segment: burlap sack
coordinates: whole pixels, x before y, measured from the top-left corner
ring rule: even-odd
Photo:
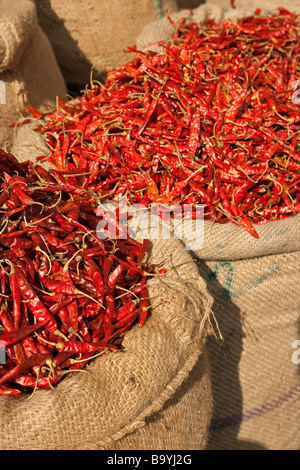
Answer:
[[[105,450],[205,450],[207,445],[208,437],[208,431],[212,414],[211,383],[208,371],[210,366],[207,353],[205,349],[197,363],[186,380],[175,393],[171,399],[169,399],[159,412],[154,412],[151,417],[145,419],[145,425],[124,437],[111,443],[109,446],[102,448]]]
[[[19,126],[15,133],[11,153],[21,162],[32,161],[36,161],[37,157],[43,156],[47,156],[50,154],[49,149],[46,143],[39,133],[36,132],[37,125],[38,121],[36,119],[26,120],[24,121],[20,121]],[[42,164],[46,169],[50,169],[52,165],[46,162],[42,162]]]
[[[34,3],[29,0],[0,0],[0,147],[10,150],[14,131],[11,123],[25,117],[29,113],[24,105],[30,105],[42,111],[46,111],[55,105],[56,95],[65,96],[66,90],[64,82],[48,40],[38,25]]]
[[[205,351],[205,341],[210,319],[211,298],[193,260],[178,241],[157,241],[153,246],[151,261],[158,264],[163,261],[170,270],[164,278],[154,278],[150,281],[153,310],[143,329],[135,326],[126,336],[123,345],[126,350],[115,353],[108,353],[95,360],[86,373],[82,372],[61,382],[54,391],[37,391],[31,399],[2,397],[0,401],[0,450],[67,450],[120,449],[124,450],[147,449],[189,449],[193,450],[204,449],[207,442],[207,433],[211,418],[212,406],[209,365]]]
[[[131,55],[124,53],[124,47],[134,45],[136,37],[147,23],[177,10],[176,0],[112,0],[108,1],[104,0],[35,0],[40,24],[50,41],[68,87],[76,91],[83,89],[90,80],[91,69],[94,65],[93,79],[104,80],[107,71],[130,60]]]
[[[298,0],[257,0],[251,0],[251,2],[248,0],[235,0],[235,5],[237,9],[242,8],[250,4],[254,9],[258,8],[262,8],[269,11],[274,11],[279,7],[283,7],[292,11],[300,11],[300,1]],[[224,7],[230,7],[230,0],[207,0],[205,3],[218,5]]]
[[[225,261],[217,257],[213,262],[199,259],[198,265],[200,273],[207,283],[208,289],[214,298],[213,311],[223,336],[223,342],[216,342],[213,338],[209,339],[208,346],[212,368],[212,377],[214,412],[210,430],[208,449],[253,450],[257,449],[280,450],[294,450],[299,448],[300,436],[300,389],[299,366],[293,359],[295,351],[293,343],[300,338],[299,308],[300,289],[299,285],[300,251],[291,253],[238,260]]]
[[[192,10],[190,9],[183,9],[170,15],[173,20],[177,21],[183,18],[186,18],[196,22],[206,21],[210,19],[214,19],[217,21],[228,18],[235,19],[253,13],[253,9],[252,6],[246,6],[237,10],[230,8],[223,8],[219,6],[210,4],[204,4]],[[169,40],[175,29],[167,17],[163,18],[152,22],[144,26],[144,27],[136,40],[137,48],[140,49],[144,49],[153,50],[158,52],[162,49],[156,45],[157,42]]]
[[[300,339],[299,303],[300,293],[299,279],[300,267],[300,216],[272,222],[256,228],[260,237],[257,241],[240,228],[230,223],[223,225],[204,222],[204,246],[192,254],[198,259],[199,271],[214,299],[212,309],[223,337],[222,342],[210,337],[208,344],[212,373],[214,412],[210,430],[208,449],[233,450],[259,449],[290,450],[299,448],[300,436],[300,390],[299,367],[293,358],[295,354],[295,341]],[[195,21],[206,21],[209,17],[220,21],[224,18],[235,19],[254,12],[256,6],[272,12],[276,2],[250,2],[236,1],[245,8],[233,9],[210,4],[201,6],[194,11],[193,18],[187,10],[171,15],[175,19],[189,16]],[[139,48],[151,48],[152,43],[170,38],[173,28],[165,18],[146,26],[137,41]],[[297,2],[284,2],[284,7],[293,9]],[[191,241],[192,235],[187,235],[187,239]]]

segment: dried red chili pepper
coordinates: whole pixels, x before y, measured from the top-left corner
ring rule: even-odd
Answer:
[[[0,341],[6,346],[8,346],[13,344],[21,340],[32,333],[40,328],[45,325],[45,322],[39,322],[34,324],[22,327],[17,330],[13,330],[9,332],[1,334],[0,337]]]
[[[40,365],[44,363],[49,360],[50,360],[50,355],[48,354],[38,353],[31,356],[22,363],[14,367],[9,370],[3,375],[0,378],[0,386],[11,380],[18,375],[22,373],[35,366]]]
[[[84,341],[86,342],[76,341],[66,341],[62,343],[56,343],[55,348],[62,352],[66,352],[76,354],[80,354],[92,352],[95,352],[106,349],[114,351],[118,351],[118,347],[117,347],[110,343],[100,342],[90,342]],[[0,383],[1,385],[1,378]]]
[[[15,268],[16,274],[16,278],[18,283],[19,289],[23,299],[27,302],[28,307],[39,322],[45,323],[48,330],[53,332],[57,330],[58,325],[54,317],[50,312],[45,306],[38,296],[34,290],[29,284],[22,273],[18,268]]]
[[[12,396],[16,397],[20,395],[21,393],[21,391],[17,389],[13,389],[6,387],[0,387],[0,396]]]
[[[69,317],[69,321],[71,326],[73,329],[75,334],[77,334],[78,330],[78,307],[77,302],[75,299],[74,301],[69,304],[68,304],[67,308]]]

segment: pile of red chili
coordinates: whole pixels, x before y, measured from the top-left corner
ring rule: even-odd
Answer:
[[[299,16],[281,8],[276,15],[261,16],[258,10],[254,16],[239,19],[236,24],[229,19],[217,24],[214,20],[199,24],[183,20],[174,25],[175,31],[170,41],[158,43],[161,52],[139,51],[134,47],[128,49],[137,56],[134,60],[109,72],[105,85],[94,83],[74,102],[65,103],[58,99],[57,109],[47,115],[33,114],[46,120],[38,129],[45,137],[51,151],[49,159],[58,169],[80,174],[72,179],[74,186],[87,188],[103,200],[127,196],[130,201],[148,206],[154,203],[205,204],[205,219],[220,223],[231,222],[242,226],[254,236],[259,237],[253,225],[298,214],[300,210],[299,104],[292,98],[296,92],[295,87],[300,77],[300,35]]]
[[[19,164],[13,156],[0,152],[0,345],[6,349],[6,360],[0,366],[0,395],[18,395],[31,390],[51,388],[71,372],[75,372],[106,351],[118,351],[126,333],[135,322],[143,326],[149,310],[149,297],[147,279],[154,274],[154,267],[146,265],[150,247],[148,240],[143,243],[127,238],[112,240],[98,238],[97,229],[96,202],[87,191],[76,187],[65,190],[60,183],[61,174],[57,171],[50,173],[38,165],[31,163]]]

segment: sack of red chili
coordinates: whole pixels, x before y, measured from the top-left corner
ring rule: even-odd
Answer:
[[[136,55],[136,59],[109,72],[106,83],[100,86],[95,83],[74,103],[59,102],[59,108],[46,116],[40,114],[39,131],[48,145],[49,154],[40,156],[61,170],[80,172],[80,186],[85,185],[103,200],[126,196],[130,201],[149,206],[155,203],[170,204],[204,204],[204,246],[195,253],[200,260],[199,268],[215,298],[214,310],[219,324],[223,325],[225,342],[218,349],[214,343],[212,348],[215,406],[210,447],[253,448],[260,446],[271,448],[293,447],[298,438],[298,417],[295,412],[294,400],[299,392],[297,371],[291,359],[293,339],[298,336],[297,323],[298,282],[292,281],[299,271],[299,148],[298,129],[300,117],[294,85],[299,79],[299,17],[282,8],[274,16],[251,10],[224,9],[205,4],[193,13],[184,11],[146,27],[137,42],[139,48],[130,48]],[[273,422],[283,427],[282,433],[270,432]]]
[[[202,77],[216,84],[210,109],[219,109],[218,100],[223,97],[222,107],[226,114],[230,108],[227,102],[226,70],[232,86],[238,80],[241,85],[248,81],[259,100],[252,110],[255,123],[251,118],[251,107],[239,107],[232,129],[224,135],[215,123],[215,137],[210,137],[219,158],[225,141],[230,140],[234,153],[227,146],[227,156],[215,161],[214,173],[216,178],[211,184],[214,194],[219,182],[229,196],[223,200],[236,222],[234,208],[237,203],[250,216],[256,213],[263,225],[253,225],[260,239],[251,237],[233,224],[214,224],[204,221],[204,246],[193,254],[198,258],[199,271],[214,299],[213,310],[223,337],[223,342],[216,342],[214,338],[209,339],[208,346],[211,361],[214,409],[209,438],[208,449],[292,449],[296,449],[299,441],[299,369],[296,357],[299,332],[299,320],[300,216],[292,217],[298,212],[299,190],[299,107],[296,83],[300,79],[299,58],[299,18],[283,10],[266,20],[258,10],[257,17],[243,18],[245,10],[222,8],[212,5],[205,5],[194,11],[191,21],[206,21],[208,27],[199,32],[199,43],[204,40],[206,47],[198,48],[198,56],[204,60]],[[155,51],[159,41],[172,35],[166,19],[145,28],[138,41],[139,47],[155,43]],[[194,32],[183,23],[177,29],[177,35],[188,50]],[[238,167],[247,173],[244,183],[225,178],[224,161],[230,163],[229,170],[233,178]],[[254,77],[246,60],[255,52],[255,42],[259,40],[257,66]],[[241,138],[249,124],[249,130],[261,133],[261,140],[249,135]],[[274,3],[261,2],[255,6],[274,11]],[[298,11],[296,2],[284,2],[284,7]],[[189,12],[182,12],[171,17],[175,21],[187,16]],[[213,17],[219,22],[226,18],[225,27],[214,25]],[[281,183],[270,186],[272,175]],[[235,28],[227,18],[239,19]],[[232,66],[226,64],[227,48]],[[232,142],[230,134],[233,130],[237,140]],[[245,162],[239,161],[239,155],[245,155]],[[251,198],[256,193],[261,195],[255,201]],[[237,7],[247,3],[236,0]],[[213,66],[213,57],[218,67]]]
[[[90,192],[79,186],[65,189],[60,184],[61,174],[55,170],[50,173],[35,163],[19,163],[12,155],[0,152],[0,343],[6,347],[6,360],[0,367],[0,448],[5,450],[42,449],[102,449],[110,447],[180,449],[182,445],[189,449],[205,448],[207,440],[207,430],[211,417],[211,400],[209,366],[204,347],[209,325],[211,299],[192,259],[178,242],[150,244],[147,240],[140,242],[129,238],[105,239],[97,237],[96,203]],[[157,429],[170,425],[170,431],[161,439]],[[158,420],[152,413],[161,412]],[[144,421],[151,416],[149,425]],[[195,407],[199,412],[195,419]]]
[[[1,25],[0,32],[0,145],[10,150],[13,138],[14,131],[11,123],[25,117],[29,113],[25,106],[30,103],[35,107],[44,111],[52,108],[55,104],[56,93],[65,95],[66,91],[65,84],[48,40],[38,24],[34,3],[28,0],[19,1],[15,0],[0,0],[0,21]]]

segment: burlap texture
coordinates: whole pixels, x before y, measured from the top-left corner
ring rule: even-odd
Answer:
[[[0,106],[0,146],[10,151],[12,143],[13,129],[11,123],[25,117],[28,113],[25,105],[30,105],[42,111],[46,111],[55,105],[56,95],[64,96],[66,92],[65,84],[48,40],[38,25],[34,3],[29,0],[0,0],[0,81],[4,84],[5,90],[4,102]]]
[[[260,237],[257,241],[241,228],[230,223],[222,225],[204,221],[204,246],[192,254],[198,258],[199,271],[215,301],[212,308],[224,341],[209,340],[208,347],[212,369],[212,380],[214,407],[214,414],[210,430],[208,449],[236,450],[241,449],[264,449],[285,450],[299,448],[300,436],[299,416],[300,412],[300,390],[299,367],[292,362],[293,349],[291,344],[300,337],[299,314],[300,230],[300,215],[280,221],[273,221],[256,228]],[[186,17],[194,21],[205,21],[211,17],[219,21],[226,18],[234,19],[253,13],[255,8],[260,7],[265,12],[271,12],[278,7],[276,2],[237,2],[238,9],[232,10],[226,2],[226,8],[212,3],[200,6],[191,13],[185,10],[171,16],[174,20]],[[138,47],[159,50],[150,45],[161,40],[168,40],[174,29],[165,18],[145,26],[137,41]],[[294,11],[298,2],[284,2],[284,7]],[[186,234],[186,240],[193,240],[192,234]]]
[[[210,294],[215,298],[212,308],[223,337],[221,342],[209,337],[208,346],[212,370],[212,382],[214,406],[214,413],[210,431],[208,449],[228,450],[253,450],[257,449],[280,450],[294,450],[299,447],[300,437],[300,390],[299,365],[293,363],[292,357],[295,352],[291,344],[300,337],[299,308],[300,288],[299,284],[300,262],[299,252],[235,261],[198,261],[199,272],[207,284]]]
[[[279,7],[283,7],[291,11],[298,11],[299,13],[300,7],[300,1],[298,0],[257,0],[252,0],[249,3],[249,0],[235,0],[235,5],[237,9],[239,9],[249,5],[251,3],[251,7],[255,8],[263,8],[263,9],[271,12],[277,10]],[[213,4],[224,7],[230,7],[230,0],[207,0],[206,3]]]
[[[300,215],[276,221],[271,221],[262,225],[253,224],[259,235],[259,239],[252,237],[243,229],[230,222],[223,225],[215,224],[209,221],[204,221],[204,232],[205,234],[203,247],[197,251],[198,256],[203,259],[210,260],[220,260],[224,261],[229,260],[248,259],[271,254],[291,253],[300,250]]]
[[[206,21],[210,19],[214,19],[218,22],[223,19],[230,18],[234,20],[242,16],[253,14],[254,10],[251,5],[246,6],[238,10],[230,8],[224,8],[220,6],[211,4],[204,4],[192,10],[183,9],[170,15],[173,20],[177,21],[183,18],[196,22]],[[153,21],[145,26],[137,38],[136,42],[138,49],[146,49],[160,52],[160,48],[152,45],[160,41],[168,41],[174,31],[174,28],[166,16],[164,18],[154,21]]]
[[[19,121],[20,127],[15,128],[13,144],[11,152],[20,162],[32,161],[36,161],[37,157],[43,156],[47,156],[50,154],[49,149],[45,141],[41,136],[36,130],[39,121],[35,119],[30,119],[32,120]],[[49,169],[52,165],[45,162],[40,162],[45,168]]]
[[[90,80],[91,69],[94,65],[93,79],[104,80],[107,71],[130,60],[131,55],[124,53],[125,47],[134,45],[137,37],[144,25],[166,14],[177,10],[176,0],[112,0],[108,2],[104,0],[35,0],[40,24],[50,41],[68,87],[75,90],[81,90]]]
[[[34,5],[29,1],[17,2],[5,0],[1,0],[0,5],[0,10],[1,14],[0,19],[0,29],[1,33],[0,42],[0,72],[11,69],[17,65],[32,34],[31,27],[35,20],[36,16]]]
[[[115,441],[108,447],[103,450],[179,450],[205,450],[207,443],[207,431],[203,433],[203,430],[208,430],[210,423],[212,414],[211,383],[210,375],[208,372],[210,367],[207,353],[205,349],[202,355],[186,380],[172,397],[167,402],[160,411],[155,413],[149,418],[145,420],[146,425],[131,433],[119,440]]]
[[[212,405],[209,378],[209,365],[205,356],[205,340],[209,324],[211,299],[192,259],[179,242],[170,241],[158,242],[153,245],[151,261],[158,264],[163,261],[170,270],[164,279],[152,278],[150,292],[153,307],[152,314],[143,328],[135,327],[127,335],[123,344],[126,351],[115,353],[108,353],[95,360],[86,372],[80,373],[63,381],[55,390],[36,392],[31,399],[3,397],[0,401],[1,426],[0,431],[0,449],[5,450],[79,450],[120,448],[126,449],[128,444],[129,449],[149,447],[167,449],[203,449],[207,441],[207,430],[210,422]],[[179,418],[190,423],[185,426],[178,422]],[[190,429],[196,434],[191,440]],[[186,395],[184,390],[180,392],[180,386],[186,387]],[[150,437],[152,430],[155,435]]]

